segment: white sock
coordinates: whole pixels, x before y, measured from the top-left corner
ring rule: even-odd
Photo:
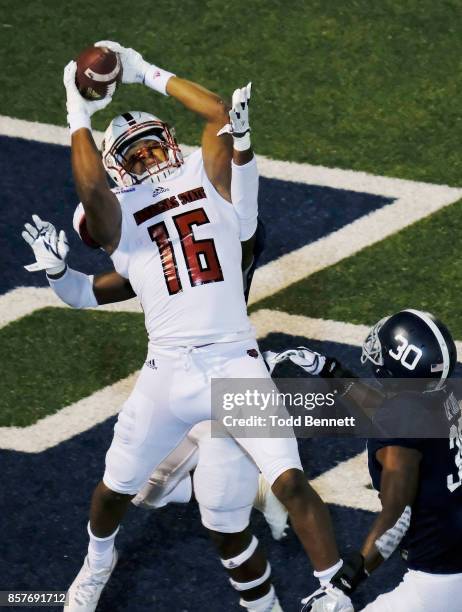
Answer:
[[[190,474],[188,473],[175,487],[174,489],[164,496],[157,502],[156,507],[159,508],[163,507],[172,502],[177,503],[187,503],[191,500],[192,494],[192,483]]]
[[[241,599],[239,603],[248,610],[252,612],[266,612],[272,609],[277,600],[277,597],[273,586],[271,585],[270,589],[268,593],[262,597],[256,600],[248,601]]]
[[[119,530],[119,526],[114,533],[107,537],[101,538],[94,536],[90,528],[90,523],[88,523],[87,529],[89,534],[88,559],[89,564],[92,570],[97,571],[101,569],[106,569],[110,567],[113,559],[114,547],[115,538]]]
[[[324,586],[329,583],[331,579],[343,565],[343,561],[341,558],[336,564],[331,567],[321,571],[314,571],[314,576],[319,579],[321,586]]]

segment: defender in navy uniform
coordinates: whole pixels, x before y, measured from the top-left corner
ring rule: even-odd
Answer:
[[[462,608],[462,415],[457,391],[448,379],[452,374],[457,358],[454,342],[446,326],[428,314],[408,309],[379,322],[371,331],[363,347],[362,362],[371,361],[375,377],[380,378],[401,378],[400,383],[411,387],[415,378],[426,379],[425,392],[406,391],[385,400],[377,413],[391,412],[404,414],[427,408],[439,414],[444,413],[449,432],[447,438],[396,438],[368,440],[368,464],[374,488],[380,492],[382,510],[375,521],[361,549],[367,573],[374,570],[399,547],[408,569],[401,583],[391,592],[381,595],[364,609],[368,612],[403,611],[461,612]]]
[[[332,595],[332,586],[349,594],[399,548],[408,568],[401,583],[393,590],[380,596],[364,608],[362,612],[462,612],[462,417],[458,391],[450,381],[457,359],[455,344],[446,326],[428,313],[408,309],[380,320],[371,330],[363,346],[361,363],[371,362],[375,378],[383,382],[383,396],[359,381],[350,383],[355,376],[334,359],[324,357],[303,347],[280,354],[275,361],[283,361],[284,355],[307,372],[329,378],[332,385],[350,401],[370,412],[373,407],[375,422],[389,424],[395,421],[406,423],[403,431],[409,431],[408,415],[425,414],[443,415],[448,433],[445,438],[421,438],[403,437],[398,428],[399,438],[369,439],[367,444],[369,469],[374,487],[380,494],[382,509],[375,520],[360,550],[344,560],[343,566],[325,587],[304,601],[303,611],[316,610],[337,611]],[[390,392],[395,381],[399,383],[394,393]]]

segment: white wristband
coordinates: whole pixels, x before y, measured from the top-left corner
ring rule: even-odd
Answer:
[[[247,132],[247,133],[240,137],[234,137],[233,135],[233,148],[238,151],[245,151],[251,148],[250,132]]]
[[[319,571],[314,571],[313,573],[314,577],[320,581],[321,586],[327,585],[334,576],[341,568],[343,565],[343,561],[341,558],[336,564],[325,570]]]
[[[67,120],[71,135],[76,131],[82,128],[86,128],[91,130],[91,120],[89,114],[82,110],[75,112],[69,113],[67,116]]]
[[[51,268],[47,268],[46,270],[46,274],[49,275],[57,275],[64,271],[66,271],[65,270],[67,266],[65,262],[66,261],[62,261],[55,266]]]
[[[83,308],[96,307],[98,304],[93,289],[93,275],[89,276],[68,267],[64,275],[57,279],[48,278],[48,282],[55,293],[63,302],[74,308]]]
[[[143,83],[150,88],[166,96],[168,96],[166,89],[168,80],[175,75],[154,65],[150,65],[148,69],[146,70]]]

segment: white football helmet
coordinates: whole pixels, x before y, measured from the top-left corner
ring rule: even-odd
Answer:
[[[176,140],[174,129],[154,115],[138,111],[131,111],[115,117],[111,122],[105,132],[102,147],[102,158],[105,169],[116,184],[122,187],[138,184],[148,180],[154,183],[164,180],[183,164],[183,156]],[[143,174],[136,174],[127,167],[127,161],[124,157],[125,152],[139,140],[152,140],[157,141],[167,157],[166,161],[147,166]]]

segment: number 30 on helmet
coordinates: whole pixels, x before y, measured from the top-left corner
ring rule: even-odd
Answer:
[[[446,326],[432,315],[428,313],[412,309],[407,309],[382,319],[374,325],[363,344],[361,360],[363,364],[367,361],[371,362],[374,375],[379,379],[425,379],[425,391],[433,391],[441,389],[444,385],[446,380],[452,373],[457,360],[457,351],[451,335]]]

